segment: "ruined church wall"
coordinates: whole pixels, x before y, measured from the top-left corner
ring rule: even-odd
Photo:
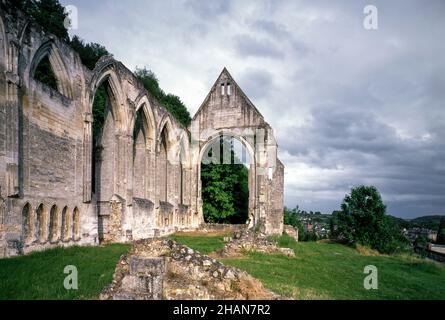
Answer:
[[[97,242],[97,222],[90,204],[84,204],[82,198],[82,126],[82,98],[84,90],[84,69],[77,55],[66,45],[54,37],[45,34],[35,25],[26,23],[26,18],[21,16],[19,12],[13,13],[6,11],[2,2],[2,18],[5,23],[8,38],[4,42],[9,48],[1,53],[1,68],[6,69],[10,77],[1,81],[2,94],[0,99],[2,108],[9,116],[0,118],[0,131],[7,133],[0,136],[0,145],[9,144],[8,151],[3,153],[10,156],[2,164],[17,166],[16,179],[12,179],[8,168],[0,168],[2,174],[1,187],[6,202],[3,221],[2,248],[0,256],[6,256],[63,245],[81,244]],[[51,89],[32,78],[33,69],[42,55],[55,50],[50,60],[64,58],[54,71],[60,82],[61,92]],[[29,224],[30,241],[25,243],[23,230],[26,223],[23,213],[28,206],[32,212]],[[16,193],[11,193],[11,181],[15,182]],[[51,237],[52,229],[58,229],[55,237]]]
[[[151,97],[128,69],[111,57],[104,57],[92,72],[83,66],[77,54],[67,45],[55,37],[42,31],[39,26],[27,22],[27,17],[9,7],[7,0],[0,0],[0,115],[0,257],[26,253],[58,246],[67,246],[75,244],[98,244],[101,236],[112,242],[125,241],[170,233],[179,230],[193,227],[190,208],[181,199],[190,199],[190,195],[179,196],[180,188],[177,183],[189,184],[186,172],[191,166],[185,162],[183,178],[180,180],[178,142],[183,127],[155,100]],[[100,182],[109,185],[109,191],[97,204],[96,195],[91,194],[91,153],[92,148],[91,125],[92,118],[91,107],[96,88],[103,80],[113,78],[119,96],[115,117],[110,125],[112,129],[107,135],[111,149],[104,168],[109,168],[106,179]],[[156,176],[156,166],[158,133],[169,123],[169,171],[162,178],[168,181],[168,202],[162,205],[156,194],[160,182]],[[133,156],[133,137],[134,115],[140,107],[146,109],[150,129],[145,154],[139,160],[142,164],[134,169]],[[33,79],[33,70],[43,56],[48,56],[58,81],[58,90],[52,89]],[[143,184],[133,184],[134,177],[144,176]],[[168,214],[167,226],[164,218]]]

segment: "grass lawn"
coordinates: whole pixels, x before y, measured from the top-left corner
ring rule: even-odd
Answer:
[[[185,245],[198,251],[203,254],[207,254],[215,251],[224,247],[223,235],[212,236],[200,235],[192,235],[194,236],[174,234],[169,237],[169,238]]]
[[[115,267],[121,255],[126,253],[131,245],[113,244],[108,246],[58,248],[23,256],[0,260],[0,299],[37,299],[42,300],[53,299],[96,299],[106,284],[111,283]],[[73,265],[77,267],[78,273],[78,290],[65,290],[63,283],[64,279],[69,274],[64,274],[64,268],[68,265]]]
[[[372,256],[361,254],[355,249],[338,244],[307,242],[297,243],[288,237],[283,236],[280,240],[280,246],[293,248],[296,254],[296,258],[289,258],[283,255],[275,255],[256,253],[250,253],[239,259],[222,259],[225,264],[237,267],[246,271],[261,281],[268,288],[278,293],[297,299],[445,299],[445,266],[407,256],[386,256],[382,255]],[[222,248],[223,244],[219,240],[211,237],[194,239],[190,237],[182,236],[175,239],[199,251],[203,248],[208,252],[213,246],[217,249]],[[366,265],[375,265],[378,270],[378,290],[366,290],[363,286],[363,281],[366,276],[363,272]]]

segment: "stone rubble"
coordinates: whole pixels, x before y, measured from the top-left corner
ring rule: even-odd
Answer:
[[[225,266],[220,262],[172,240],[158,238],[136,241],[131,252],[127,255],[122,257],[117,265],[112,283],[104,289],[100,296],[100,300],[138,300],[153,299],[184,300],[201,299],[210,300],[217,299],[240,300],[260,300],[281,299],[281,297],[263,287],[261,283],[245,272],[235,268]]]
[[[275,242],[268,238],[265,234],[260,232],[256,232],[252,229],[247,229],[242,231],[234,233],[234,235],[231,241],[227,242],[223,249],[215,253],[217,257],[238,257],[242,255],[247,252],[259,252],[271,254],[283,254],[289,257],[295,257],[295,254],[293,250],[289,248],[281,248],[277,246]]]

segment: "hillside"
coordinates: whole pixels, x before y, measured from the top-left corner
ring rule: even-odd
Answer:
[[[445,267],[437,264],[409,256],[393,256],[381,255],[371,250],[363,248],[355,249],[343,245],[324,242],[304,242],[296,243],[291,237],[282,236],[279,241],[280,246],[292,248],[296,256],[292,258],[277,254],[253,253],[245,253],[243,257],[237,258],[221,259],[223,263],[244,270],[262,282],[264,286],[279,294],[295,299],[344,299],[348,300],[363,299],[445,299],[445,288],[442,284],[445,277]],[[175,240],[183,243],[197,250],[208,252],[216,247],[223,246],[222,237],[208,237],[208,241],[203,241],[203,237],[175,236]],[[368,265],[375,265],[378,269],[378,290],[365,290],[363,286],[364,274],[364,267]]]
[[[406,220],[410,223],[411,227],[418,227],[430,229],[434,230],[438,230],[441,219],[445,219],[445,216],[441,215],[431,215],[429,216],[425,216],[414,218],[416,219]]]

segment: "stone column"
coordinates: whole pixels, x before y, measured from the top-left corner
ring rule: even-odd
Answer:
[[[20,193],[19,164],[19,157],[20,149],[19,145],[20,119],[19,114],[21,114],[19,98],[20,79],[18,73],[18,64],[19,44],[14,41],[11,41],[7,56],[7,69],[5,73],[6,81],[6,90],[5,113],[6,119],[5,142],[6,178],[5,195],[8,197],[18,197]]]
[[[96,165],[92,163],[92,124],[93,118],[91,113],[83,113],[84,124],[83,147],[83,201],[86,203],[91,202],[92,186],[92,165]]]

